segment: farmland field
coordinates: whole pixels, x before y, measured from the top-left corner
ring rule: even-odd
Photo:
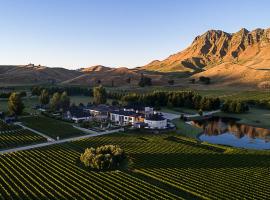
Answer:
[[[175,135],[121,134],[110,135],[90,138],[73,142],[8,154],[0,156],[0,194],[2,199],[27,199],[139,199],[267,199],[270,194],[270,190],[268,186],[270,182],[269,170],[270,160],[270,152],[245,150],[213,146],[198,143],[194,140]],[[80,155],[86,147],[96,147],[105,144],[118,144],[128,153],[130,160],[129,168],[115,171],[97,172],[84,170],[76,163]]]
[[[35,117],[30,117],[22,118],[20,121],[24,123],[26,126],[45,134],[46,135],[55,139],[58,135],[60,139],[76,136],[79,136],[83,134],[80,130],[73,128],[72,124],[58,120],[47,117],[41,116],[37,116]]]
[[[45,142],[47,141],[46,138],[43,137],[28,130],[24,129],[21,128],[21,127],[14,125],[11,126],[4,123],[5,122],[0,121],[0,150],[4,149],[17,147],[24,146],[32,144]]]

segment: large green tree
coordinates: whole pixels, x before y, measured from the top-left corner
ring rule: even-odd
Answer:
[[[68,110],[68,109],[70,106],[70,99],[68,95],[67,96],[67,92],[63,92],[61,95],[60,102],[60,106],[64,111]]]
[[[22,101],[20,93],[13,92],[10,96],[8,102],[8,109],[10,114],[15,115],[13,114],[18,115],[22,114],[23,110],[25,107]]]
[[[94,99],[94,103],[97,104],[105,104],[107,101],[107,94],[106,89],[102,86],[97,86],[99,87],[95,87],[93,91]]]
[[[59,110],[60,109],[60,105],[61,95],[59,92],[55,92],[57,93],[54,93],[50,101],[50,105],[51,109],[55,111],[55,110]]]
[[[50,99],[49,92],[45,89],[43,89],[39,97],[39,100],[42,105],[47,105],[49,103]]]

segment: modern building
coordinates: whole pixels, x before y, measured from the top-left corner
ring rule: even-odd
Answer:
[[[131,125],[134,127],[139,128],[146,127],[144,128],[155,129],[166,129],[168,124],[167,119],[162,116],[162,114],[154,112],[153,109],[154,108],[146,107],[145,106],[145,110],[141,113],[137,111],[132,111],[131,109],[127,110],[126,108],[123,110],[114,111],[110,112],[110,120],[115,123],[119,125]]]
[[[81,108],[76,106],[71,107],[66,113],[65,116],[66,119],[69,119],[75,122],[76,123],[80,122],[81,121],[88,121],[92,118],[91,117],[90,113],[85,111]]]
[[[115,123],[119,125],[132,125],[137,122],[143,122],[144,120],[144,114],[133,112],[135,111],[118,110],[110,112],[110,120]]]
[[[167,127],[167,123],[168,125],[167,119],[162,116],[162,114],[156,113],[148,115],[147,114],[144,120],[145,125],[146,123],[146,128],[153,129],[166,129]]]

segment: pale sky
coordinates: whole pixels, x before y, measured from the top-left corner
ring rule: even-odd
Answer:
[[[156,59],[162,59],[187,47],[195,37],[210,29],[219,29],[228,32],[234,32],[244,27],[250,30],[257,28],[270,28],[270,1],[266,0],[249,1],[245,0],[228,0],[224,1],[206,0],[202,1],[194,0],[68,0],[0,0],[0,64],[26,64],[31,63],[54,67],[79,68],[100,64],[113,67],[131,67],[142,66]]]

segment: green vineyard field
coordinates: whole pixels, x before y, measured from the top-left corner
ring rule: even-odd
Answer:
[[[270,181],[269,167],[270,163],[270,152],[264,151],[252,151],[200,144],[194,140],[183,137],[166,135],[140,135],[123,133],[97,137],[25,151],[1,155],[0,160],[0,198],[5,199],[269,199],[270,193],[269,185]],[[88,171],[80,167],[77,163],[79,157],[86,147],[96,147],[105,144],[113,144],[118,145],[126,151],[129,156],[130,162],[128,169],[123,169],[114,171],[100,172]]]
[[[1,121],[0,122],[0,150],[11,148],[13,148],[33,144],[45,142],[47,141],[46,138],[43,137],[26,129],[22,129],[20,126],[16,125],[9,125]]]

